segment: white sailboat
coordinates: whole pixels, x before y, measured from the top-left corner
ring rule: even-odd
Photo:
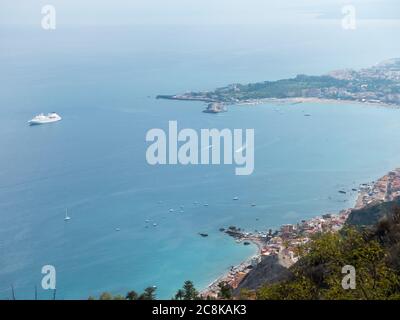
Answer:
[[[66,209],[64,221],[68,221],[71,220],[71,217],[68,216],[68,209]]]

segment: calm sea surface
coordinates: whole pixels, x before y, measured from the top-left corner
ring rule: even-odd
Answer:
[[[330,25],[323,29],[271,30],[243,30],[237,27],[205,27],[59,28],[51,33],[36,28],[1,28],[0,37],[0,298],[10,298],[12,284],[19,298],[33,298],[35,284],[39,287],[39,298],[47,299],[51,294],[40,289],[42,265],[55,265],[57,272],[57,297],[61,299],[83,298],[103,292],[122,293],[156,285],[160,298],[170,298],[186,279],[192,279],[198,288],[205,286],[226,270],[254,253],[256,248],[237,244],[217,229],[231,225],[243,227],[249,230],[274,228],[327,212],[334,212],[353,205],[356,193],[339,194],[338,190],[349,190],[379,177],[400,164],[400,110],[345,104],[319,104],[240,106],[230,107],[228,113],[212,115],[202,113],[204,104],[156,100],[155,95],[213,88],[230,83],[278,79],[301,73],[316,74],[343,67],[362,67],[399,54],[399,44],[380,42],[379,34],[366,29],[350,34]],[[178,120],[178,128],[255,128],[255,172],[250,176],[234,176],[234,166],[150,166],[145,162],[146,132],[153,127],[167,129],[169,120]],[[45,126],[30,127],[25,123],[37,113],[55,111],[63,117],[63,121]],[[65,224],[64,213],[67,207],[72,220]],[[198,232],[208,232],[209,238],[199,237]],[[364,42],[367,37],[372,38],[373,46]],[[356,50],[362,43],[365,51]],[[231,201],[237,195],[240,201]]]

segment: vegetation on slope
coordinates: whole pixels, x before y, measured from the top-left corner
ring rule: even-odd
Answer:
[[[348,299],[356,300],[363,299],[400,299],[400,207],[394,207],[390,216],[383,217],[373,228],[365,228],[357,230],[353,227],[348,226],[340,233],[333,234],[329,233],[320,235],[307,245],[298,249],[303,256],[290,270],[293,275],[287,280],[276,284],[266,285],[255,292],[249,292],[242,293],[242,297],[273,300],[287,300]],[[356,271],[356,288],[344,290],[342,286],[342,280],[344,276],[342,269],[346,264],[354,267]]]

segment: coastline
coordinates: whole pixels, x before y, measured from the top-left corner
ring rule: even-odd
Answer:
[[[340,103],[342,101],[394,107],[400,107],[400,95],[398,89],[400,78],[400,58],[383,61],[376,65],[358,70],[349,69],[337,70],[321,75],[314,75],[298,74],[294,77],[290,78],[244,84],[234,83],[210,91],[188,92],[182,94],[168,95],[158,95],[156,99],[165,99],[195,101],[212,102],[226,105],[245,104],[257,104],[270,101],[294,101],[298,103],[309,101],[328,102]]]
[[[369,106],[382,107],[396,109],[400,109],[400,105],[396,104],[392,104],[381,102],[375,102],[363,101],[355,100],[331,99],[312,97],[295,97],[293,98],[268,98],[252,100],[230,104],[232,106],[250,106],[264,104],[268,103],[291,104],[311,103],[332,104],[332,103],[339,104],[353,104]]]
[[[400,109],[400,104],[381,102],[383,101],[363,101],[354,99],[335,99],[312,97],[274,98],[251,99],[244,101],[240,101],[228,103],[211,99],[194,98],[183,95],[177,95],[175,96],[157,96],[157,99],[164,99],[184,101],[198,101],[206,103],[216,103],[227,106],[252,106],[275,103],[279,105],[291,105],[295,106],[299,104],[308,103],[347,105],[351,104],[369,107],[373,107],[393,109]],[[254,261],[262,257],[265,244],[256,239],[245,237],[241,239],[250,242],[257,247],[257,253],[250,256],[237,265],[222,274],[200,291],[200,295],[204,297],[217,297],[219,290],[218,285],[222,283],[234,284],[234,286],[239,285],[240,283],[254,265]],[[363,208],[375,201],[385,202],[390,200],[386,193],[382,196],[377,197],[368,195],[372,189],[376,188],[389,174],[385,174],[375,182],[361,184],[358,190],[358,195],[352,207],[342,210],[338,215],[342,214],[345,219],[341,222],[345,223],[352,210]],[[297,261],[291,261],[294,257],[286,253],[276,252],[279,259],[279,264],[287,268]],[[399,189],[398,196],[400,196],[400,170],[396,169],[390,172],[396,172],[396,178],[399,182]],[[388,187],[384,192],[390,192]],[[311,220],[320,218],[316,217]]]
[[[240,264],[233,266],[218,277],[210,283],[204,288],[199,291],[200,295],[205,297],[210,296],[215,296],[215,294],[219,289],[218,285],[221,283],[226,282],[230,277],[233,271],[238,272],[242,272],[248,268],[252,264],[252,260],[255,259],[261,255],[263,244],[256,240],[247,240],[257,247],[257,252],[244,260]]]
[[[252,106],[275,103],[281,105],[291,105],[295,106],[299,104],[308,103],[312,103],[344,105],[352,104],[370,107],[375,107],[393,109],[400,109],[400,104],[388,103],[380,101],[366,101],[346,99],[332,99],[313,97],[274,98],[251,99],[244,101],[239,101],[231,103],[207,99],[198,98],[194,99],[184,95],[180,96],[157,96],[157,99],[164,99],[190,101],[201,101],[207,103],[218,103],[227,106]],[[200,291],[200,295],[204,297],[217,297],[219,290],[218,285],[224,282],[230,284],[239,285],[245,276],[251,269],[250,265],[254,266],[253,262],[263,256],[263,248],[264,244],[255,239],[245,237],[241,240],[245,240],[257,246],[257,253],[250,256],[237,265],[222,274]],[[343,224],[346,222],[349,215],[352,210],[362,208],[375,201],[368,198],[369,190],[373,189],[373,185],[364,183],[358,190],[358,195],[352,207],[343,210],[338,214],[343,213],[345,217]],[[285,256],[278,252],[279,263],[286,268],[290,267],[294,263],[290,262],[293,257]],[[380,201],[389,201],[386,193]],[[378,183],[388,175],[385,175],[378,179]],[[399,173],[398,169],[394,170]],[[373,180],[372,184],[376,184]]]
[[[353,99],[334,99],[314,97],[304,97],[282,98],[270,98],[252,99],[240,101],[232,102],[228,102],[220,101],[212,99],[208,99],[200,97],[193,97],[182,95],[173,95],[169,96],[165,95],[158,95],[155,99],[175,100],[179,101],[200,102],[206,103],[210,105],[219,105],[223,107],[230,106],[252,106],[272,103],[283,104],[290,104],[295,105],[305,103],[335,104],[354,104],[366,106],[380,107],[387,108],[396,109],[400,109],[400,104],[372,101],[364,101]],[[211,113],[217,113],[221,112],[226,111],[225,109],[222,111],[216,111]],[[207,112],[208,108],[204,111]]]
[[[240,239],[245,240],[252,243],[257,246],[257,254],[250,256],[238,265],[231,268],[230,271],[226,272],[212,282],[206,287],[199,292],[202,297],[218,297],[219,288],[219,284],[224,283],[233,283],[233,289],[236,288],[250,271],[249,266],[254,266],[254,261],[260,262],[263,255],[267,255],[276,254],[279,259],[279,264],[287,269],[297,261],[300,257],[294,257],[292,252],[287,248],[281,246],[276,252],[267,250],[264,242],[258,239],[248,235],[238,230],[238,234],[246,236]],[[397,197],[400,197],[400,168],[396,168],[382,176],[378,179],[369,183],[364,183],[360,185],[356,201],[352,207],[340,211],[337,215],[341,220],[340,225],[335,224],[336,228],[330,228],[321,232],[337,232],[344,226],[352,210],[357,210],[373,204],[390,201]],[[324,220],[318,216],[308,220],[307,223]],[[283,225],[280,230],[286,230],[290,233],[287,227],[292,225]],[[327,219],[336,216],[329,214],[321,216]],[[297,241],[298,244],[305,243],[311,240],[304,241],[300,239],[302,241]],[[302,221],[303,225],[306,221],[304,220]],[[228,233],[231,237],[233,235]]]

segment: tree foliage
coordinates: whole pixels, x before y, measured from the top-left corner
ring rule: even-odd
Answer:
[[[136,291],[129,291],[125,296],[120,294],[118,294],[114,296],[110,293],[108,292],[104,292],[99,296],[99,300],[155,300],[156,298],[156,287],[149,287],[144,290],[144,292],[139,295]],[[87,299],[90,300],[96,300],[96,298],[92,296],[91,296]]]
[[[185,281],[183,286],[181,290],[180,288],[175,295],[174,299],[177,300],[196,300],[200,299],[199,293],[198,292],[195,288],[193,282],[189,281]]]
[[[225,282],[222,282],[218,285],[220,289],[219,296],[222,299],[227,299],[225,300],[232,299],[233,293],[232,294],[233,289],[230,285]]]
[[[400,208],[395,208],[390,216],[383,219],[373,228],[356,229],[352,227],[347,227],[339,233],[328,233],[320,235],[302,248],[303,257],[291,269],[292,275],[289,280],[271,285],[265,285],[256,292],[258,299],[271,299],[276,300],[287,299],[291,300],[342,299],[363,300],[400,299]],[[342,268],[347,265],[353,266],[356,271],[356,289],[343,289],[342,284],[343,275]]]

